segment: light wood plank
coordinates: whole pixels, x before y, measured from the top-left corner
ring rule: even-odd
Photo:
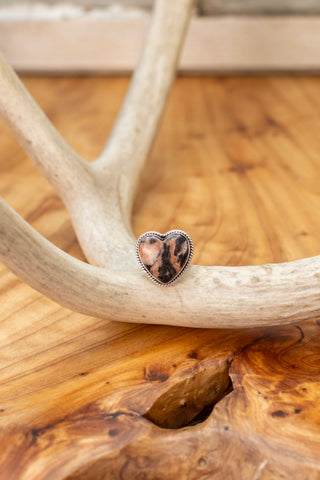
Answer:
[[[94,16],[84,13],[77,17],[64,20],[45,18],[37,20],[18,20],[13,17],[8,20],[0,20],[0,47],[14,67],[20,71],[60,73],[62,72],[91,73],[105,72],[113,74],[131,71],[138,60],[151,15],[146,12],[141,12],[137,15],[111,16]],[[319,47],[320,43],[320,16],[247,16],[193,17],[180,62],[180,72],[203,72],[290,71],[319,71],[320,67]]]

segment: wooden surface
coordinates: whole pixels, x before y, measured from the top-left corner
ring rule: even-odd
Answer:
[[[208,15],[252,14],[256,15],[267,14],[271,15],[278,14],[307,14],[311,15],[320,12],[320,8],[318,0],[248,0],[200,0],[199,7],[201,14]]]
[[[59,307],[19,281],[1,265],[0,276],[1,307],[0,360],[0,478],[5,480],[152,479],[309,479],[320,479],[320,386],[319,319],[281,328],[234,331],[230,330],[205,330],[115,323],[82,316]],[[144,171],[133,212],[133,227],[137,236],[147,230],[185,229],[192,237],[195,245],[194,263],[204,264],[239,265],[286,261],[319,254],[320,166],[319,114],[320,102],[320,78],[244,78],[180,78],[176,83],[150,160]],[[110,130],[128,83],[125,78],[26,78],[25,83],[66,139],[89,161],[97,156]],[[56,245],[83,260],[67,214],[60,200],[31,164],[6,127],[1,123],[0,137],[1,161],[0,194],[29,222]]]

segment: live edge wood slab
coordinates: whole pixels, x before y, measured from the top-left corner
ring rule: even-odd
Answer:
[[[207,330],[160,326],[124,324],[79,315],[62,308],[25,285],[1,265],[0,270],[0,478],[4,480],[191,479],[277,479],[320,480],[320,319],[283,327],[245,330]],[[179,78],[174,87],[152,155],[143,173],[134,208],[133,225],[137,236],[148,230],[163,232],[177,228],[187,231],[195,242],[194,262],[200,264],[240,265],[287,261],[319,254],[320,221],[320,78],[248,78]],[[29,78],[24,79],[26,85],[67,140],[88,160],[97,156],[111,127],[128,83],[126,78]],[[48,239],[74,256],[84,259],[62,202],[28,160],[8,129],[1,122],[0,139],[1,162],[0,195]]]

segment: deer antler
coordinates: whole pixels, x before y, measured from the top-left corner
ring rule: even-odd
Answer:
[[[155,134],[175,72],[178,56],[194,0],[181,0],[174,2],[167,0],[160,0],[156,4],[152,22],[141,59],[138,65],[118,120],[109,140],[99,159],[92,166],[79,157],[61,137],[25,89],[15,74],[2,57],[0,65],[0,111],[13,130],[21,144],[40,171],[50,182],[64,201],[69,212],[80,243],[88,261],[96,265],[119,269],[135,268],[136,264],[132,245],[134,238],[131,231],[129,218],[132,199],[139,174],[147,156]]]
[[[193,266],[185,277],[174,286],[163,289],[151,283],[141,272],[135,258],[135,242],[130,225],[131,204],[138,178],[154,137],[174,75],[178,55],[193,4],[193,0],[158,0],[144,51],[137,68],[117,123],[107,144],[99,158],[91,165],[78,156],[61,137],[25,89],[3,57],[0,58],[0,110],[22,145],[41,172],[51,183],[66,204],[80,243],[91,265],[75,259],[54,246],[35,231],[4,202],[0,201],[0,259],[22,279],[41,292],[64,306],[86,314],[122,321],[206,327],[237,327],[281,324],[308,318],[319,314],[320,285],[319,278],[320,256],[288,263],[255,267],[207,267]]]

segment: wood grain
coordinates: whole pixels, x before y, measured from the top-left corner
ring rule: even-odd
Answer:
[[[292,479],[320,479],[320,437],[319,382],[320,376],[319,319],[280,328],[241,330],[205,330],[117,323],[79,315],[58,306],[23,284],[1,265],[0,274],[1,303],[0,322],[0,443],[0,479],[165,479]],[[195,245],[195,262],[201,264],[239,265],[286,261],[318,254],[320,196],[319,117],[320,79],[303,77],[227,78],[180,78],[176,83],[150,160],[143,173],[133,212],[134,230],[137,236],[147,230],[165,231],[178,227],[190,233]],[[126,78],[25,78],[25,83],[69,143],[89,161],[97,156],[111,127],[128,83]],[[0,137],[1,163],[0,193],[16,210],[53,243],[79,258],[84,259],[63,204],[31,164],[6,127],[1,123]]]

